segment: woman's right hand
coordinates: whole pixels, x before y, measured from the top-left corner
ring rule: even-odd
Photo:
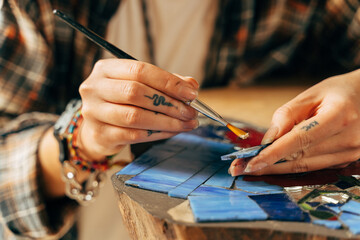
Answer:
[[[139,61],[118,59],[108,59],[97,62],[91,74],[80,86],[80,93],[82,100],[82,112],[84,120],[80,127],[79,146],[79,150],[91,160],[102,160],[105,156],[117,153],[124,145],[157,140],[168,138],[184,131],[189,131],[197,127],[198,123],[196,110],[183,103],[196,98],[199,85],[194,79],[180,77],[165,71],[153,65]]]

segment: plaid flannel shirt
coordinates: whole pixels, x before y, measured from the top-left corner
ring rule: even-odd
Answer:
[[[59,200],[56,206],[62,205],[61,211],[55,211],[51,203],[45,201],[41,191],[37,158],[38,143],[45,130],[53,125],[57,114],[61,112],[70,99],[78,96],[78,86],[89,74],[94,63],[100,57],[100,49],[79,33],[71,29],[52,15],[52,9],[57,8],[64,11],[81,23],[99,34],[104,35],[107,23],[119,4],[117,0],[0,0],[0,124],[1,128],[0,167],[0,239],[14,239],[18,237],[33,238],[57,238],[63,234],[70,222],[72,209],[65,199]],[[260,1],[250,0],[220,0],[217,18],[205,67],[206,77],[202,87],[218,86],[227,84],[232,81],[242,84],[248,84],[274,71],[285,68],[294,70],[317,69],[326,70],[335,66],[350,70],[360,67],[360,0],[334,0],[323,1],[309,0]]]

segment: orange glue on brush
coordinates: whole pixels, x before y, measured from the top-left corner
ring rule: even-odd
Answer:
[[[195,99],[193,100],[185,103],[187,103],[187,104],[206,116],[224,125],[225,126],[240,138],[242,139],[246,139],[249,135],[248,133],[236,127],[229,123],[225,120],[216,112],[209,107],[201,101],[197,99]]]

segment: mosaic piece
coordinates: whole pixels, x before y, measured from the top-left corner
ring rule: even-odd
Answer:
[[[235,146],[248,148],[259,144],[263,134],[249,131],[256,138],[240,141],[234,137],[223,127],[208,125],[187,133],[179,134],[162,144],[153,147],[130,164],[117,174],[126,175],[135,175],[125,183],[132,186],[159,192],[168,193],[170,197],[189,198],[194,217],[196,222],[266,220],[308,222],[334,229],[344,228],[355,234],[360,234],[360,161],[356,162],[347,168],[338,170],[330,169],[307,173],[266,176],[243,176],[235,178],[227,173],[230,162],[221,161],[221,156],[231,158],[243,157],[248,155],[234,155]]]
[[[230,188],[233,184],[235,177],[232,177],[228,172],[229,164],[225,164],[221,169],[210,178],[203,184],[210,186],[219,187]]]
[[[247,181],[243,181],[243,177],[238,177],[235,181],[235,185],[237,189],[238,189],[252,193],[258,194],[261,193],[283,193],[283,188],[279,186],[266,183],[262,181],[253,181],[251,182]]]
[[[340,220],[346,224],[346,225],[353,234],[360,234],[360,216],[351,213],[343,212],[340,216]]]
[[[339,208],[343,211],[344,211],[360,215],[360,202],[355,201],[351,200],[349,201]]]
[[[119,175],[134,175],[138,174],[151,167],[175,155],[184,149],[184,147],[180,145],[159,145],[153,147],[145,153],[143,154],[135,160],[130,164],[126,166],[120,171],[116,174]]]
[[[262,220],[266,220],[268,216],[254,201],[245,196],[189,196],[190,205],[193,212],[194,216],[196,222],[233,221],[242,221],[244,220],[249,221]]]
[[[187,180],[179,185],[175,188],[169,191],[168,195],[172,197],[174,197],[186,199],[188,195],[192,192],[203,183],[211,176],[220,169],[224,166],[224,164],[220,162],[215,162],[207,166]]]
[[[245,158],[252,157],[257,155],[265,148],[269,145],[269,144],[267,145],[260,145],[248,148],[244,148],[238,151],[225,155],[221,156],[221,160],[225,161],[230,160],[234,160],[240,158]]]
[[[302,211],[295,203],[290,200],[286,194],[282,193],[280,194],[276,194],[256,195],[248,196],[253,200],[269,215],[269,219],[273,220],[292,221],[304,221],[308,219],[307,214]]]
[[[252,195],[252,194],[242,191],[230,189],[226,189],[224,188],[201,185],[190,194],[190,196],[245,196]]]
[[[327,227],[328,228],[334,229],[338,229],[342,228],[342,224],[338,221],[326,220],[317,219],[315,220],[311,221],[315,224]]]
[[[193,175],[210,164],[214,159],[214,155],[201,153],[190,151],[183,151],[169,159],[158,164],[150,169],[146,170],[125,182],[126,184],[149,190],[166,193],[172,189],[179,185],[188,179]],[[194,158],[198,160],[194,162]]]

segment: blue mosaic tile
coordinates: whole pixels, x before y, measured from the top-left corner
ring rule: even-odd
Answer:
[[[349,201],[339,208],[343,211],[344,211],[360,215],[360,202],[354,201],[355,200],[351,200]],[[359,223],[360,225],[360,222]]]
[[[360,234],[360,216],[351,213],[343,212],[340,216],[340,220],[346,225],[353,234]]]
[[[214,161],[213,155],[205,153],[190,151],[183,151],[178,154],[167,160],[162,162],[151,168],[146,170],[125,182],[126,184],[145,189],[154,191],[167,193],[172,189],[179,185],[188,179],[193,175],[202,169],[210,164]]]
[[[225,166],[224,166],[210,178],[203,184],[210,186],[219,187],[230,188],[233,184],[235,177],[232,177],[228,172],[229,164],[225,164]]]
[[[184,147],[182,146],[168,145],[159,145],[151,148],[146,152],[140,156],[131,163],[124,167],[123,169],[116,173],[116,175],[136,175],[142,172],[147,169],[152,167],[161,162],[175,155],[184,149]]]
[[[232,190],[223,188],[207,186],[205,185],[201,185],[190,194],[190,196],[247,196],[252,194],[245,192],[237,190]]]
[[[283,188],[281,187],[276,185],[272,185],[262,181],[253,181],[255,182],[248,181],[244,181],[242,176],[240,177],[239,177],[235,180],[235,184],[236,188],[241,190],[253,193],[258,193],[256,194],[263,193],[283,193]]]
[[[202,222],[235,221],[246,221],[267,220],[267,214],[253,201],[246,196],[216,196],[212,197],[208,196],[189,196],[190,205],[196,222]]]
[[[233,160],[239,158],[245,158],[252,157],[257,155],[265,148],[270,144],[266,144],[268,145],[261,145],[248,148],[244,148],[238,151],[228,154],[221,156],[221,160],[225,161],[229,160]]]
[[[186,199],[188,195],[192,192],[203,183],[217,171],[225,165],[221,162],[214,162],[201,170],[190,178],[173,189],[168,193],[169,196],[174,197]]]
[[[338,229],[342,228],[342,224],[339,221],[335,220],[336,221],[329,220],[325,220],[315,219],[317,220],[313,220],[312,223],[323,226],[326,226],[327,228],[334,229]]]
[[[283,194],[276,194],[256,195],[248,196],[253,200],[269,215],[269,219],[275,220],[288,221],[305,221],[307,214],[301,210],[299,206],[290,200],[286,194],[282,193]]]

